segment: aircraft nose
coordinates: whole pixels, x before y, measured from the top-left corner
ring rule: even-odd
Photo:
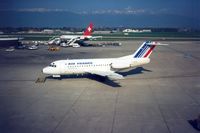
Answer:
[[[42,72],[45,74],[49,74],[47,73],[49,72],[47,67],[43,68]]]

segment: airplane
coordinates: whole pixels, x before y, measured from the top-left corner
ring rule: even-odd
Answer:
[[[59,37],[54,38],[49,41],[48,44],[52,44],[56,42],[58,42],[59,45],[61,43],[59,42],[67,41],[66,46],[73,46],[74,44],[77,45],[77,42],[89,40],[100,38],[102,38],[102,36],[93,36],[91,35],[93,30],[93,23],[90,23],[89,25],[84,32],[83,35],[62,35]]]
[[[45,74],[52,75],[53,78],[59,78],[63,75],[78,74],[90,74],[97,75],[102,77],[106,77],[112,80],[123,79],[125,77],[117,72],[146,64],[150,63],[150,58],[149,58],[154,48],[158,45],[168,45],[166,44],[162,44],[157,42],[145,41],[133,54],[116,58],[112,58],[82,59],[77,59],[69,60],[71,59],[63,60],[58,60],[53,62],[48,66],[44,68],[43,68],[42,72]]]

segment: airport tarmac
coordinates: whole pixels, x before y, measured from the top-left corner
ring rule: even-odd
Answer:
[[[34,83],[38,78],[43,76],[41,73],[41,69],[53,61],[61,59],[90,58],[108,58],[124,56],[132,53],[141,45],[142,41],[123,41],[121,47],[92,47],[70,48],[63,48],[58,52],[49,52],[46,46],[42,46],[37,50],[16,50],[10,53],[0,48],[0,66],[1,70],[0,85],[0,133],[196,133],[200,132],[193,128],[189,121],[197,118],[200,113],[200,41],[162,41],[169,46],[161,46],[157,47],[151,56],[151,62],[148,64],[130,71],[123,73],[126,79],[112,82],[108,80],[101,81],[85,77],[66,77],[61,80],[48,78],[44,83]]]

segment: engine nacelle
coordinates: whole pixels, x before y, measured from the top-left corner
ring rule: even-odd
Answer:
[[[131,66],[132,67],[140,66],[146,64],[147,64],[151,61],[150,60],[149,58],[136,58],[132,61]]]
[[[126,62],[114,62],[111,64],[111,68],[116,69],[125,69],[131,67],[131,64]]]

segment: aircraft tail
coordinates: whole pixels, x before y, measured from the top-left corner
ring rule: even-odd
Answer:
[[[84,34],[82,35],[86,36],[90,36],[92,32],[93,28],[93,23],[90,23],[89,25],[84,32]]]
[[[163,44],[156,42],[146,41],[146,43],[145,41],[133,55],[133,58],[148,58],[151,54],[154,48],[158,45],[166,45],[168,44]]]

